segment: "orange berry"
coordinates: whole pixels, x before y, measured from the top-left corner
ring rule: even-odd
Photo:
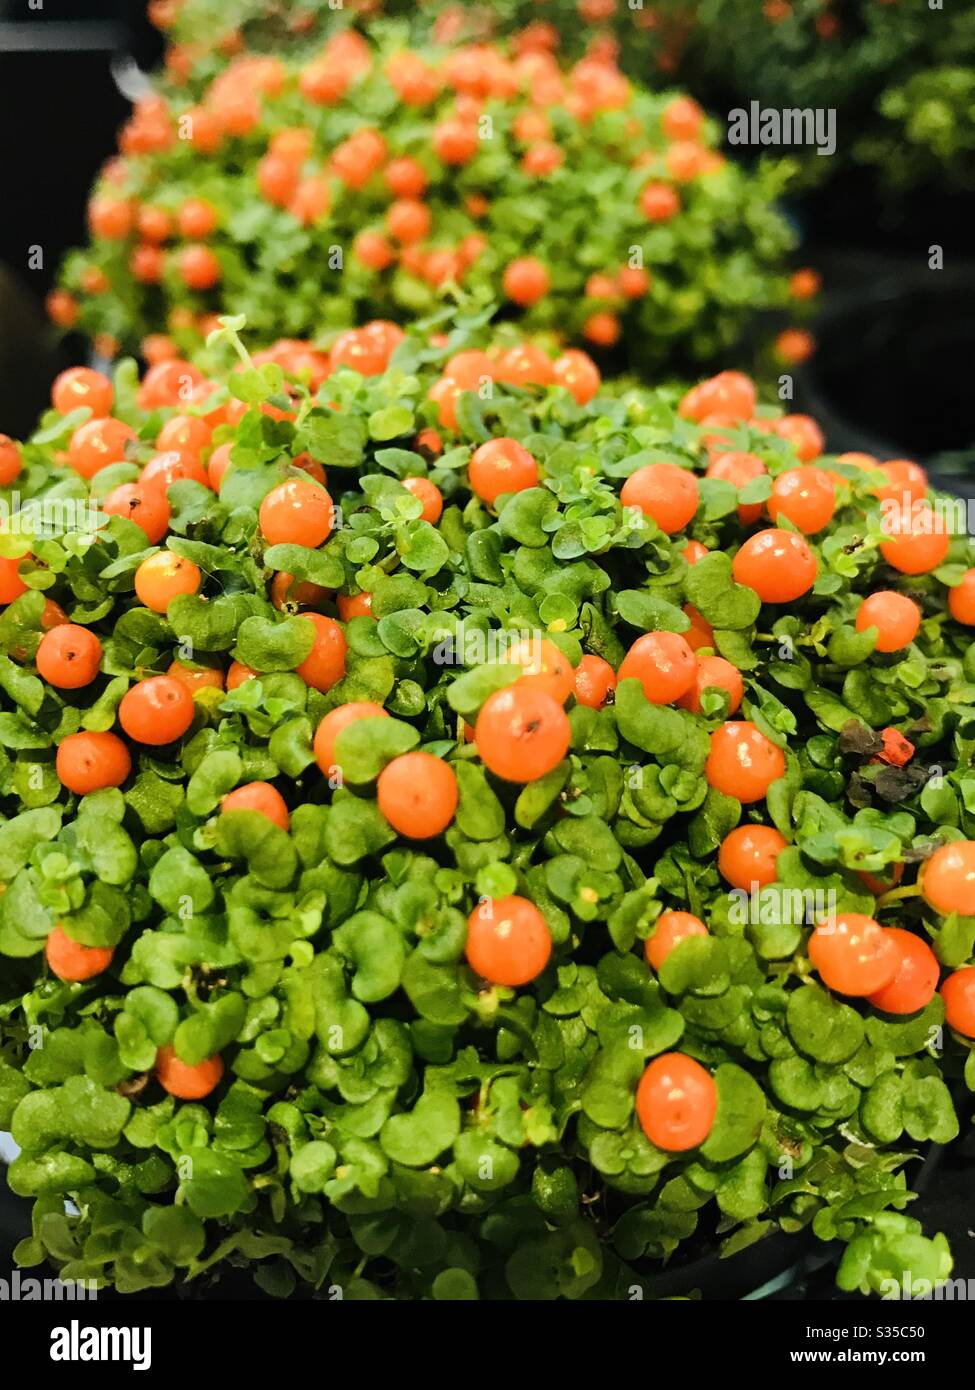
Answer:
[[[884,560],[893,568],[910,576],[929,573],[943,563],[949,551],[951,538],[938,513],[926,502],[912,505],[908,517],[899,509],[884,514],[883,528],[886,539],[881,542],[879,548]]]
[[[114,949],[110,947],[94,947],[85,945],[68,936],[59,924],[54,926],[45,943],[45,955],[51,972],[65,982],[85,982],[103,973],[110,965],[114,955]]]
[[[198,566],[189,559],[167,550],[158,552],[141,563],[136,571],[134,584],[137,596],[146,607],[155,612],[165,614],[169,604],[175,596],[198,593],[203,578]]]
[[[195,709],[193,698],[183,682],[168,676],[154,676],[136,683],[123,697],[118,710],[119,723],[126,734],[138,743],[153,746],[161,746],[176,741],[186,733],[193,721]]]
[[[500,495],[518,492],[537,485],[539,475],[536,460],[517,440],[509,437],[491,439],[477,448],[472,456],[467,469],[472,492],[492,507]]]
[[[821,287],[821,278],[817,271],[810,268],[802,268],[797,270],[791,275],[789,283],[790,292],[794,298],[802,300],[813,298],[818,294]]]
[[[476,974],[490,983],[513,988],[529,983],[540,975],[548,963],[552,949],[552,937],[544,918],[535,905],[525,898],[513,895],[484,901],[469,915],[465,953],[469,964]]]
[[[634,678],[640,681],[647,700],[659,704],[669,704],[677,700],[690,689],[696,677],[697,663],[694,654],[682,635],[666,631],[653,631],[640,636],[629,649],[618,670],[618,680]]]
[[[235,660],[228,669],[226,679],[226,689],[232,692],[247,681],[253,679],[258,679],[260,673],[240,662]]]
[[[753,589],[764,603],[780,603],[791,602],[809,591],[815,582],[818,570],[816,557],[806,542],[797,533],[776,528],[769,528],[749,537],[740,548],[733,559],[733,574],[736,581]]]
[[[688,691],[677,700],[678,705],[699,714],[702,708],[701,697],[707,688],[716,688],[727,691],[729,695],[728,715],[734,715],[740,706],[744,691],[741,674],[735,666],[720,656],[709,656],[697,659],[697,668],[693,683]]]
[[[785,759],[782,750],[758,730],[751,721],[728,721],[712,732],[710,753],[705,765],[705,776],[711,787],[746,804],[761,800],[771,784],[785,773]]]
[[[164,492],[155,488],[145,488],[140,484],[127,483],[115,489],[102,502],[102,512],[109,516],[118,515],[134,522],[144,531],[150,544],[158,544],[168,529],[171,512]]]
[[[644,215],[652,222],[668,221],[681,211],[681,202],[679,194],[668,185],[659,183],[649,183],[643,189],[639,198],[639,206]]]
[[[955,912],[966,916],[975,915],[975,841],[958,840],[949,842],[940,848],[924,863],[919,880],[922,895],[927,903],[943,916]]]
[[[621,294],[628,299],[636,299],[644,297],[650,290],[652,282],[649,272],[641,267],[624,266],[618,271],[617,282]]]
[[[29,557],[25,556],[17,558],[0,557],[0,604],[5,605],[12,602],[27,590],[28,586],[20,576],[19,567],[21,560]]]
[[[325,693],[345,675],[347,643],[341,627],[334,619],[317,613],[302,614],[304,621],[312,623],[316,629],[314,645],[310,654],[296,669],[296,673],[311,687]]]
[[[330,495],[325,489],[312,482],[290,479],[271,490],[262,501],[259,512],[259,522],[262,535],[269,546],[280,544],[295,544],[311,548],[321,545],[332,532],[334,511]]]
[[[216,447],[211,454],[207,464],[207,476],[209,484],[214,491],[218,493],[222,482],[231,461],[230,455],[233,446],[229,443],[225,443]]]
[[[926,1007],[936,993],[940,972],[939,963],[929,945],[914,933],[900,928],[886,928],[886,936],[895,946],[899,958],[894,976],[885,986],[866,997],[875,1008],[891,1014],[912,1014]]]
[[[475,724],[475,742],[482,761],[491,772],[505,780],[521,784],[536,780],[552,770],[566,756],[571,740],[571,727],[562,705],[545,691],[523,686],[519,684],[492,693],[482,707]]]
[[[87,367],[75,367],[62,372],[53,383],[51,394],[53,408],[65,416],[81,406],[88,406],[94,419],[109,417],[114,401],[114,389],[111,381],[103,374]]]
[[[391,192],[398,198],[419,199],[427,188],[428,180],[425,170],[418,162],[408,157],[399,157],[390,161],[384,172],[384,181]]]
[[[787,842],[776,828],[762,825],[746,824],[729,831],[720,845],[718,856],[718,868],[724,879],[736,889],[750,892],[753,887],[763,887],[777,880],[777,857],[787,846]]]
[[[386,238],[380,231],[366,230],[357,235],[353,243],[353,254],[362,266],[369,270],[381,271],[389,267],[395,259],[395,253]]]
[[[139,485],[144,492],[154,491],[165,499],[168,488],[177,481],[190,480],[197,482],[202,486],[209,487],[209,477],[195,454],[171,448],[165,453],[157,455],[146,464],[140,475]]]
[[[170,418],[162,427],[156,439],[156,448],[162,453],[172,452],[197,456],[211,444],[212,428],[200,416],[177,415]]]
[[[435,526],[439,520],[443,510],[443,498],[439,488],[426,477],[417,476],[403,479],[403,485],[410,493],[421,501],[423,509],[419,518]]]
[[[888,480],[871,488],[872,494],[882,500],[893,500],[899,502],[924,501],[928,487],[928,479],[925,470],[914,462],[906,460],[893,460],[877,466],[878,471]]]
[[[335,745],[338,735],[350,724],[360,719],[388,717],[387,711],[380,705],[367,701],[357,701],[338,706],[325,715],[319,724],[315,734],[313,746],[317,764],[326,778],[342,772],[335,760]]]
[[[386,226],[388,233],[403,246],[413,245],[425,239],[430,233],[432,218],[430,211],[426,204],[414,198],[402,198],[394,202],[387,211]]]
[[[182,236],[190,240],[203,240],[214,232],[218,224],[218,214],[212,204],[200,199],[192,198],[183,203],[178,212],[177,218],[179,230]]]
[[[946,1020],[951,1028],[966,1037],[975,1038],[975,967],[967,966],[953,972],[945,981],[940,991],[945,1004]]]
[[[657,972],[677,945],[691,937],[709,935],[706,926],[696,915],[682,911],[666,911],[659,917],[651,933],[645,941],[645,959]]]
[[[495,379],[505,384],[520,386],[546,386],[555,384],[554,364],[544,350],[536,344],[526,342],[504,352],[499,358],[495,367]]]
[[[468,164],[477,153],[479,142],[478,127],[460,120],[447,120],[434,128],[432,136],[432,147],[437,156],[443,163],[453,166]]]
[[[228,812],[245,810],[259,813],[286,832],[290,826],[290,818],[286,804],[280,793],[269,783],[262,781],[256,781],[241,786],[228,793],[221,799],[221,812]]]
[[[699,504],[699,491],[696,479],[690,471],[670,463],[655,463],[639,468],[627,478],[622,488],[620,498],[622,505],[635,507],[654,521],[661,530],[668,534],[673,534],[688,525],[695,515]]]
[[[48,315],[53,323],[59,327],[68,329],[76,325],[79,315],[78,301],[70,294],[63,290],[54,290],[47,297],[45,304]]]
[[[563,704],[572,692],[574,683],[574,674],[569,660],[555,643],[543,638],[530,638],[518,642],[505,651],[502,661],[521,667],[525,674],[518,680],[518,685],[544,691]]]
[[[877,628],[876,650],[886,653],[901,650],[909,645],[915,638],[919,629],[922,615],[918,605],[907,596],[891,590],[879,590],[864,598],[856,614],[855,625],[857,631],[863,632],[872,627]]]
[[[653,1059],[642,1075],[636,1092],[636,1111],[638,1120],[646,1136],[655,1147],[667,1152],[683,1152],[697,1147],[704,1142],[712,1128],[717,1108],[717,1088],[711,1075],[696,1061],[680,1053],[667,1053]]]
[[[948,589],[948,605],[951,615],[960,623],[967,626],[975,626],[975,568],[970,568],[965,572],[959,584]]]
[[[693,605],[685,604],[682,610],[691,622],[691,627],[685,632],[681,634],[688,645],[695,652],[703,648],[713,648],[715,644],[713,629]]]
[[[578,349],[567,349],[554,362],[552,368],[556,383],[569,391],[579,405],[585,405],[595,398],[601,388],[601,376],[598,368],[589,355]]]
[[[206,667],[198,669],[191,668],[175,659],[166,671],[166,675],[182,682],[192,695],[199,689],[208,688],[224,689],[224,679],[223,672],[217,667]]]
[[[5,434],[0,434],[0,486],[6,486],[13,482],[20,474],[22,467],[20,452],[18,445]]]
[[[84,478],[90,479],[103,468],[111,464],[125,460],[127,446],[138,438],[131,427],[111,417],[92,419],[78,427],[72,434],[68,447],[68,464]]]
[[[820,923],[811,934],[808,946],[809,959],[829,989],[853,997],[869,996],[889,985],[897,972],[900,957],[894,940],[882,926],[872,918],[860,913],[846,913]]]
[[[704,113],[700,106],[690,97],[678,96],[669,101],[662,114],[661,123],[665,135],[672,140],[696,140],[700,133],[704,118]]]
[[[440,758],[424,751],[413,751],[395,758],[384,768],[377,781],[377,798],[380,811],[398,833],[408,839],[425,840],[442,833],[454,819],[459,797],[456,777],[450,765]]]
[[[321,602],[329,596],[329,591],[318,585],[307,581],[296,581],[290,573],[278,572],[272,580],[270,596],[273,606],[281,612],[287,604],[290,608],[311,607]]]
[[[180,276],[189,289],[201,291],[213,288],[222,279],[222,271],[219,260],[210,249],[202,245],[189,245],[179,252],[177,258],[177,265]]]
[[[163,1089],[178,1099],[190,1101],[202,1100],[214,1090],[222,1078],[224,1070],[222,1059],[219,1054],[209,1057],[199,1064],[191,1065],[178,1058],[173,1045],[166,1045],[158,1049],[155,1065],[156,1076]]]
[[[78,689],[89,685],[99,673],[103,650],[99,638],[87,628],[64,622],[54,627],[43,636],[37,649],[35,660],[38,672],[47,683],[59,689]]]
[[[503,288],[507,297],[515,303],[523,307],[531,307],[547,294],[550,287],[550,278],[548,270],[542,262],[532,257],[522,257],[510,262],[504,271],[503,280]]]
[[[819,427],[810,416],[799,414],[784,416],[771,422],[771,432],[791,443],[802,462],[811,462],[822,454],[825,446],[825,439]]]
[[[828,474],[815,466],[798,466],[776,476],[768,503],[769,516],[777,522],[781,514],[806,534],[812,534],[821,530],[832,520],[835,510],[835,485]]]
[[[731,483],[738,491],[755,478],[767,472],[765,464],[758,456],[748,452],[738,451],[730,451],[718,454],[709,465],[705,475]],[[759,518],[763,509],[763,503],[738,503],[737,512],[740,521],[745,525],[749,525]]]
[[[340,618],[343,622],[347,622],[356,617],[372,617],[372,594],[363,591],[354,595],[338,595],[336,601]]]
[[[587,317],[583,324],[582,329],[583,336],[589,341],[598,346],[608,348],[614,346],[619,340],[622,329],[619,317],[615,313],[608,311],[599,311]]]
[[[66,788],[78,795],[85,795],[104,788],[120,786],[127,778],[131,769],[131,758],[127,747],[121,739],[109,732],[84,732],[67,735],[58,746],[56,758],[56,771],[59,779]]]
[[[700,383],[685,394],[680,403],[679,412],[682,417],[700,422],[710,415],[723,414],[733,421],[751,420],[754,415],[757,403],[757,392],[754,384],[745,374],[728,369]]]
[[[105,196],[96,196],[89,201],[88,212],[89,227],[94,237],[105,240],[124,240],[129,234],[133,225],[133,207],[129,201]]]
[[[578,704],[597,709],[604,707],[617,686],[618,679],[611,665],[601,657],[591,654],[586,654],[582,658],[574,674],[574,694]]]

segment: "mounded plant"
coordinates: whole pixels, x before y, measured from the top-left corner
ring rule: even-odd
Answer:
[[[269,0],[163,0],[151,9],[169,41],[164,63],[166,80],[176,88],[196,93],[242,51],[310,53],[336,31],[354,24],[365,28],[383,14],[407,24],[413,39],[468,40],[505,36],[523,51],[556,52],[575,59],[585,54],[615,57],[633,78],[657,87],[677,80],[716,114],[754,100],[771,108],[833,108],[837,114],[838,151],[827,159],[799,148],[788,151],[799,163],[803,183],[820,183],[857,164],[869,168],[889,195],[912,189],[966,190],[971,186],[969,147],[975,43],[975,17],[968,6],[938,9],[890,0],[865,0],[843,5],[816,0],[664,0],[636,7],[621,0],[468,0],[430,0],[420,5],[373,0],[335,10],[323,0],[284,6]]]
[[[64,375],[33,439],[0,449],[5,501],[21,506],[1,537],[0,1120],[22,1148],[8,1182],[36,1206],[17,1260],[134,1291],[246,1264],[266,1291],[286,1295],[299,1281],[353,1298],[630,1299],[685,1242],[703,1241],[729,1255],[777,1228],[846,1241],[838,1282],[847,1290],[948,1276],[947,1242],[910,1218],[909,1166],[925,1143],[958,1134],[951,1087],[975,1079],[974,897],[975,571],[968,537],[951,535],[917,466],[827,455],[814,423],[759,404],[748,378],[726,371],[686,392],[606,388],[584,354],[551,355],[469,316],[406,338],[382,323],[340,336],[327,354],[288,341],[250,358],[229,321],[209,347],[241,360],[211,377],[183,360]]]
[[[366,29],[385,17],[408,24],[411,37],[420,42],[470,40],[506,36],[523,49],[559,51],[574,59],[591,52],[621,57],[635,77],[645,79],[651,74],[650,57],[662,73],[675,71],[684,40],[693,26],[693,14],[685,2],[636,8],[615,0],[398,0],[354,0],[337,8],[322,0],[283,4],[268,0],[163,0],[148,11],[168,40],[164,63],[167,80],[192,91],[213,77],[227,61],[243,51],[308,53],[345,27]]]
[[[750,173],[718,153],[716,128],[684,95],[648,93],[604,59],[587,59],[563,71],[548,52],[511,53],[495,43],[422,50],[406,47],[395,27],[371,42],[346,29],[307,58],[243,55],[222,69],[195,104],[160,95],[138,105],[89,203],[92,244],[71,254],[49,308],[59,324],[83,329],[111,356],[118,344],[153,355],[156,334],[169,335],[184,352],[199,344],[216,311],[245,314],[256,333],[306,337],[376,316],[405,321],[463,290],[483,302],[503,300],[507,312],[532,331],[546,328],[601,349],[622,342],[634,364],[666,361],[670,369],[721,357],[757,311],[789,302],[782,260],[793,236],[774,204],[788,180],[789,163],[767,163]]]

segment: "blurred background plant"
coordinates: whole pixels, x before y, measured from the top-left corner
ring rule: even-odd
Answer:
[[[573,59],[585,53],[616,56],[627,73],[652,87],[681,80],[708,109],[717,113],[753,99],[765,107],[835,107],[842,133],[838,161],[805,157],[802,172],[811,184],[835,177],[838,163],[867,165],[896,190],[935,182],[969,189],[975,176],[971,166],[973,66],[975,62],[975,7],[964,5],[937,9],[917,0],[646,0],[448,0],[349,0],[338,9],[325,0],[151,0],[148,13],[168,39],[166,66],[171,82],[192,89],[209,81],[235,53],[312,49],[331,33],[349,25],[366,26],[382,14],[409,20],[414,38],[452,41],[505,34],[525,47],[561,51]]]
[[[193,98],[152,96],[138,103],[89,202],[90,244],[70,255],[50,310],[61,327],[78,327],[109,355],[120,346],[135,351],[147,335],[168,334],[182,351],[199,347],[215,312],[242,313],[261,336],[315,336],[376,316],[403,322],[462,290],[483,303],[497,299],[530,330],[546,329],[605,352],[620,347],[623,361],[644,370],[717,362],[737,344],[754,314],[791,303],[785,257],[795,237],[778,208],[794,168],[789,160],[762,159],[749,169],[718,151],[722,128],[679,91],[651,93],[623,75],[609,56],[560,65],[550,52],[520,51],[495,40],[418,47],[399,22],[375,22],[367,39],[345,28],[300,58],[238,53]]]

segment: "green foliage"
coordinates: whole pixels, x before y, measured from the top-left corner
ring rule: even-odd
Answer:
[[[945,614],[945,590],[974,560],[968,540],[955,539],[946,570],[902,581],[879,557],[879,503],[853,468],[830,529],[815,540],[821,587],[783,612],[732,581],[728,559],[748,532],[734,508],[707,506],[674,538],[623,512],[618,492],[634,458],[665,456],[703,474],[704,429],[680,416],[675,391],[613,386],[582,407],[560,388],[496,389],[432,459],[412,446],[433,413],[425,395],[448,354],[488,342],[485,323],[466,315],[424,325],[381,376],[334,372],[320,402],[295,383],[296,420],[275,421],[255,406],[213,438],[233,445],[221,498],[166,542],[202,565],[201,595],[153,615],[133,595],[130,534],[110,527],[94,545],[72,532],[34,542],[45,564],[21,563],[26,590],[0,613],[0,1119],[22,1147],[8,1181],[35,1202],[35,1225],[19,1256],[132,1292],[246,1262],[264,1290],[284,1296],[299,1282],[373,1298],[611,1298],[651,1277],[706,1220],[717,1220],[726,1254],[775,1228],[846,1241],[841,1285],[870,1290],[905,1267],[941,1279],[951,1265],[943,1242],[908,1221],[904,1164],[925,1142],[949,1143],[958,1131],[950,1086],[972,1070],[971,1049],[947,1027],[939,996],[915,1015],[894,1016],[826,991],[806,955],[810,922],[784,913],[792,895],[830,893],[838,906],[928,935],[947,970],[972,960],[974,920],[935,914],[916,893],[917,869],[937,841],[975,837],[975,694],[969,633]],[[723,701],[696,712],[649,702],[639,680],[624,679],[601,710],[568,701],[571,746],[545,776],[518,786],[494,777],[463,728],[520,670],[498,658],[508,638],[542,634],[572,661],[599,654],[616,666],[642,629],[686,630],[688,602],[717,626],[715,641],[743,670],[747,718],[787,750],[786,774],[751,806],[708,786],[706,763]],[[200,689],[187,737],[167,747],[131,745],[133,770],[122,786],[77,798],[55,776],[55,747],[80,729],[117,730],[116,706],[132,682],[177,660],[225,669],[248,659],[260,673],[232,690]],[[551,964],[525,987],[487,986],[466,963],[467,918],[481,897],[531,898],[553,937]],[[718,1109],[698,1149],[666,1152],[648,1141],[634,1108],[646,1064],[669,1050],[697,1059],[714,1076]],[[256,510],[315,440],[345,522],[318,550],[262,546]],[[398,836],[380,808],[375,784],[390,760],[418,747],[447,761],[458,781],[458,811],[446,833],[423,842]],[[268,590],[280,567],[340,594],[372,593],[373,613],[345,623],[346,674],[324,694],[299,676],[310,626],[301,602],[274,608]],[[786,836],[766,911],[742,921],[715,861],[727,833],[754,820]],[[60,691],[35,672],[44,594],[101,636],[104,668],[88,688]],[[465,466],[482,431],[521,439],[539,463],[539,484],[493,511],[471,494]],[[914,644],[891,655],[849,638],[864,594],[895,585],[911,592],[925,618]],[[52,411],[23,448],[22,498],[89,493],[56,462],[65,434]],[[79,943],[115,951],[102,975],[69,985],[48,970],[43,947],[56,921]],[[167,1096],[154,1073],[163,1046],[189,1067],[220,1053],[225,1075],[202,1101]],[[311,742],[324,714],[353,699],[380,703],[387,715],[350,724],[335,741],[343,785],[320,772]],[[663,909],[693,911],[709,927],[650,970],[643,947]],[[287,830],[254,810],[220,810],[229,790],[271,781],[290,811]],[[744,422],[740,441],[776,474],[797,461],[784,438]],[[399,479],[426,472],[445,497],[439,524],[421,522]],[[138,464],[151,457],[166,410],[129,409]],[[916,745],[903,769],[877,760],[888,725]],[[900,864],[904,882],[880,900],[861,874],[887,881]],[[687,534],[711,553],[688,567]],[[328,593],[310,611],[336,612]]]
[[[320,338],[373,316],[404,323],[454,300],[460,288],[480,305],[502,298],[505,269],[528,248],[549,270],[551,290],[526,310],[508,302],[527,328],[581,339],[593,313],[617,314],[633,363],[714,361],[737,340],[752,313],[787,303],[784,257],[794,238],[776,205],[790,179],[791,164],[766,160],[754,170],[719,156],[724,131],[708,119],[699,134],[711,166],[678,184],[665,156],[672,140],[661,121],[676,92],[651,93],[635,80],[592,98],[599,109],[580,120],[568,99],[546,103],[562,165],[543,177],[525,169],[516,118],[531,106],[523,77],[496,83],[488,95],[474,157],[457,166],[437,155],[437,131],[455,115],[449,49],[425,42],[415,53],[442,77],[440,94],[420,105],[401,102],[385,66],[408,42],[408,26],[373,24],[358,59],[334,58],[337,77],[347,73],[348,88],[326,103],[306,99],[299,82],[315,48],[279,53],[284,89],[260,104],[258,125],[243,136],[227,135],[215,151],[201,156],[186,137],[185,120],[227,63],[212,46],[234,24],[223,6],[214,14],[187,15],[186,25],[200,36],[183,52],[202,61],[191,91],[176,85],[169,91],[168,137],[125,158],[121,183],[98,183],[94,196],[130,199],[175,213],[189,197],[205,198],[217,212],[218,226],[205,241],[219,263],[220,282],[208,290],[189,290],[180,272],[181,252],[194,242],[178,235],[166,245],[160,279],[145,284],[129,265],[138,234],[114,240],[95,235],[91,245],[68,255],[60,282],[78,301],[83,332],[112,334],[130,351],[150,332],[173,332],[183,348],[199,347],[198,330],[169,321],[174,306],[245,316],[251,329],[265,336]],[[382,132],[388,157],[418,158],[429,180],[423,196],[432,224],[419,249],[438,253],[441,269],[395,253],[383,269],[370,268],[356,252],[360,232],[383,232],[394,195],[378,171],[361,186],[335,178],[329,161],[341,143],[363,128]],[[314,140],[303,174],[327,178],[330,205],[311,223],[296,215],[291,195],[274,204],[261,194],[260,164],[275,133],[287,127],[305,127]],[[396,396],[367,413],[357,436],[340,420],[321,419],[307,428],[307,444],[333,468],[356,464],[365,440],[391,443],[412,432],[411,402]],[[614,288],[598,299],[584,293],[591,274],[640,265],[651,274],[647,293],[630,299]],[[669,220],[651,221],[638,203],[644,185],[662,182],[679,190],[680,209]],[[268,387],[259,370],[234,382],[239,399],[250,399]],[[566,92],[593,90],[591,75],[566,67]],[[347,10],[320,2],[322,29],[341,27]],[[105,274],[109,287],[95,295],[86,290],[93,266]],[[481,403],[472,392],[458,407],[473,423]],[[260,7],[242,12],[241,23],[261,28]],[[403,561],[418,573],[430,567],[419,553]],[[508,69],[511,54],[501,45],[495,63]],[[414,20],[418,7],[400,4],[400,14]],[[437,8],[424,6],[420,30]],[[484,5],[479,20],[498,18]]]

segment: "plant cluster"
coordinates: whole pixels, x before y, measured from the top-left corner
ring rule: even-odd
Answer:
[[[342,26],[388,15],[406,23],[419,42],[433,37],[451,41],[507,35],[524,50],[615,57],[632,77],[656,87],[679,79],[717,114],[754,99],[769,108],[835,108],[840,149],[829,161],[796,149],[804,181],[819,182],[852,165],[866,166],[893,191],[929,187],[970,189],[971,86],[975,67],[975,14],[966,6],[939,8],[890,0],[666,0],[633,7],[624,0],[466,0],[430,0],[420,5],[374,0],[337,11],[321,0],[297,7],[264,0],[163,0],[153,8],[170,41],[165,64],[169,82],[191,90],[210,80],[238,52],[306,51]]]
[[[17,1259],[136,1291],[246,1263],[264,1289],[283,1296],[300,1282],[355,1298],[631,1298],[682,1245],[701,1237],[731,1254],[776,1228],[846,1241],[839,1284],[869,1290],[888,1278],[943,1279],[952,1266],[945,1240],[912,1220],[906,1166],[921,1145],[957,1134],[952,1086],[975,1082],[975,665],[975,571],[970,540],[947,533],[942,505],[915,464],[826,455],[814,422],[759,404],[749,379],[726,371],[687,392],[605,387],[585,353],[550,354],[469,316],[409,336],[378,322],[316,347],[288,340],[250,358],[228,319],[210,346],[240,359],[210,376],[184,359],[65,374],[33,438],[0,450],[8,520],[0,540],[0,955],[0,1116],[23,1150],[8,1172],[13,1190],[35,1199],[33,1229]]]
[[[790,176],[787,161],[745,171],[718,152],[716,128],[687,96],[650,93],[624,77],[608,59],[587,58],[564,70],[551,54],[480,42],[427,50],[406,47],[395,28],[368,39],[347,28],[304,58],[244,54],[225,65],[195,102],[158,95],[138,105],[89,203],[92,244],[71,254],[49,308],[59,324],[83,329],[110,357],[119,344],[149,356],[160,333],[188,352],[212,325],[214,311],[242,313],[265,341],[282,334],[303,338],[378,316],[405,322],[463,291],[477,303],[499,300],[529,330],[547,329],[600,350],[623,344],[633,364],[667,362],[669,369],[721,358],[755,312],[791,303],[782,261],[794,237],[775,205]]]

